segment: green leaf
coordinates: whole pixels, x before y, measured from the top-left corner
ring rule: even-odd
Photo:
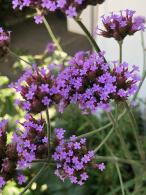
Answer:
[[[9,80],[8,77],[4,76],[0,76],[0,87],[4,85],[8,84]]]

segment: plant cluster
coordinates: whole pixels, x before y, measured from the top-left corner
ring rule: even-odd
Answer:
[[[120,48],[120,56],[119,61],[107,62],[105,58],[105,52],[101,51],[93,38],[82,23],[77,17],[88,4],[94,5],[104,2],[100,0],[93,3],[89,0],[54,0],[45,0],[39,1],[25,0],[12,0],[13,8],[31,7],[39,10],[40,15],[35,16],[36,23],[46,22],[44,15],[47,11],[54,11],[58,8],[68,16],[73,17],[83,29],[91,43],[95,46],[95,51],[78,51],[71,59],[67,61],[68,66],[60,65],[61,69],[59,70],[57,75],[52,72],[49,66],[39,67],[35,64],[27,63],[32,66],[27,69],[17,82],[11,85],[21,97],[16,100],[17,105],[21,107],[27,113],[23,122],[19,121],[18,123],[21,127],[14,132],[12,142],[7,145],[7,121],[3,120],[0,123],[0,160],[1,164],[0,171],[0,188],[4,187],[7,181],[17,178],[19,185],[27,181],[23,171],[33,166],[33,163],[44,162],[43,168],[52,163],[56,166],[55,174],[63,181],[68,178],[74,184],[83,185],[89,178],[88,170],[92,168],[95,171],[99,170],[102,171],[106,168],[103,162],[98,163],[96,157],[97,152],[106,142],[115,129],[122,145],[125,146],[119,126],[118,122],[124,114],[119,115],[116,113],[115,119],[112,114],[112,103],[118,105],[122,102],[129,110],[129,106],[126,101],[139,90],[138,83],[140,80],[138,73],[139,69],[136,65],[131,66],[122,60],[122,47],[123,39],[128,35],[132,35],[138,31],[145,29],[144,23],[144,19],[140,17],[133,17],[135,12],[131,10],[127,10],[121,11],[119,15],[113,13],[108,17],[103,16],[102,21],[106,30],[100,30],[100,35],[108,38],[113,37],[119,42]],[[57,128],[52,131],[50,120],[49,110],[51,106],[57,107],[59,112],[64,112],[65,108],[72,103],[76,105],[85,113],[93,113],[99,108],[106,112],[111,122],[105,127],[103,126],[99,131],[105,128],[112,126],[110,130],[99,145],[93,149],[89,147],[86,137],[94,133],[92,131],[80,136],[72,135],[68,138],[64,137],[65,130],[61,127]],[[0,48],[5,54],[5,51],[12,53],[8,48],[10,39],[10,33],[0,28]],[[62,50],[57,39],[52,35],[54,43],[47,44],[46,52],[54,53],[55,49]],[[121,184],[122,194],[124,194],[120,172],[118,166],[116,165]],[[140,148],[139,140],[136,139],[136,142],[140,156],[143,159]],[[31,186],[31,180],[23,191],[24,192]],[[46,117],[42,117],[45,111]],[[47,23],[46,28],[50,30]],[[113,152],[109,149],[113,157]],[[133,118],[132,112],[131,117]]]

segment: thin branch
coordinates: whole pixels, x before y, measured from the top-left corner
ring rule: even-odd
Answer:
[[[109,123],[104,126],[99,128],[87,133],[81,135],[77,137],[77,139],[84,138],[82,137],[87,137],[97,133],[111,126],[112,124],[113,123]]]
[[[47,107],[46,112],[47,126],[47,131],[48,145],[48,156],[50,151],[51,145],[51,126],[49,113],[49,109]]]
[[[117,162],[127,164],[131,164],[129,165],[134,164],[140,164],[138,163],[146,164],[146,161],[143,161],[139,160],[141,161],[130,159],[124,159],[114,156],[115,157],[111,156],[98,156],[97,154],[96,158],[97,160],[108,161],[113,162]]]
[[[52,40],[56,46],[59,51],[63,52],[63,50],[60,45],[59,42],[53,32],[50,25],[49,24],[44,16],[43,17],[43,22]],[[41,14],[41,11],[38,9],[36,9],[37,13],[40,14]]]
[[[114,128],[112,128],[107,135],[100,144],[101,145],[97,145],[99,146],[94,149],[94,153],[96,153],[102,146],[109,138],[110,137],[114,130]]]
[[[95,50],[97,52],[101,52],[101,51],[98,45],[94,39],[91,34],[86,27],[82,22],[80,18],[78,17],[74,18],[74,19],[84,32],[91,45]],[[104,61],[107,62],[105,58],[104,57]]]
[[[84,138],[82,137],[87,137],[95,134],[109,127],[114,123],[111,122],[109,123],[104,126],[99,128],[87,133],[81,135],[77,137],[77,139]],[[126,114],[127,110],[126,109],[117,117],[117,121],[118,121]],[[86,118],[88,121],[90,120],[86,117]]]
[[[108,117],[112,123],[118,137],[120,141],[122,146],[123,146],[123,149],[126,149],[124,151],[127,158],[131,158],[131,155],[127,147],[127,144],[126,144],[120,129],[118,123],[118,121],[116,122],[112,114],[113,113],[107,112]]]
[[[14,52],[12,50],[8,49],[8,52],[13,56],[19,60],[24,62],[29,65],[31,66],[33,65],[29,62],[25,60],[19,56]]]
[[[31,186],[34,181],[36,181],[46,166],[46,163],[45,163],[38,172],[30,181],[21,193],[19,193],[19,195],[23,195]]]
[[[133,131],[137,146],[139,154],[142,160],[146,159],[145,158],[145,154],[139,140],[139,137],[137,133],[138,128],[137,123],[134,116],[133,112],[132,112],[130,107],[129,106],[127,102],[125,102],[125,106],[127,110],[130,120],[130,121]]]
[[[119,45],[119,62],[122,63],[122,51],[123,41],[119,41],[118,43]]]
[[[132,100],[135,101],[141,88],[146,77],[146,48],[144,40],[144,34],[145,33],[141,32],[141,42],[143,53],[143,69],[142,78],[139,85],[137,90],[135,94],[136,95],[134,95]]]
[[[115,164],[119,178],[121,187],[122,195],[125,195],[124,187],[121,173],[118,163],[115,163]]]

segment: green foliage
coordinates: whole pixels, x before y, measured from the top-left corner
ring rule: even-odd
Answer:
[[[1,88],[3,87],[9,83],[9,79],[5,76],[0,76],[0,88],[1,86],[0,93],[0,117],[4,117],[5,115],[6,114],[12,116],[14,116],[16,113],[16,109],[14,105],[14,101],[15,95],[13,91],[9,88],[5,87],[7,88]]]

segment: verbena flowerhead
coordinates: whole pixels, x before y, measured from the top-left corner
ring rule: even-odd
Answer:
[[[3,188],[7,182],[8,181],[16,178],[18,173],[17,167],[18,155],[16,147],[16,143],[10,142],[12,143],[7,144],[7,140],[6,136],[7,130],[7,120],[2,120],[0,123],[0,188]]]
[[[126,9],[127,10],[120,11],[119,13],[115,13],[113,12],[110,14],[106,16],[105,15],[101,17],[104,28],[105,29],[99,29],[101,28],[97,27],[97,34],[108,38],[113,38],[118,41],[122,41],[127,35],[132,35],[136,32],[141,30],[144,31],[145,29],[145,20],[143,17],[135,16],[135,11]]]
[[[43,68],[45,67],[40,68],[36,67],[37,68],[27,70],[20,78],[16,83],[11,85],[12,87],[16,89],[16,91],[20,93],[23,99],[24,100],[20,101],[18,99],[17,103],[21,105],[23,108],[23,109],[29,111],[27,112],[35,113],[33,114],[39,113],[44,110],[48,107],[55,103],[58,103],[59,99],[59,96],[57,90],[54,86],[55,81],[54,77],[49,70],[49,68]]]
[[[45,130],[46,126],[45,122],[42,118],[40,119],[36,119],[31,116],[32,115],[27,114],[26,116],[26,120],[22,123],[20,124],[23,126],[23,130],[22,128],[16,133],[14,133],[13,138],[13,142],[16,143],[17,147],[18,157],[19,159],[17,165],[19,169],[22,169],[30,166],[33,160],[46,158],[47,157],[48,145],[48,140],[46,136]]]
[[[138,73],[139,71],[139,67],[134,65],[132,66],[125,62],[119,64],[119,62],[114,62],[110,64],[112,65],[110,66],[114,66],[113,67],[111,71],[111,75],[116,78],[115,82],[112,84],[116,87],[116,91],[111,95],[111,98],[117,101],[122,101],[126,100],[129,96],[134,95],[137,89],[137,85],[140,80],[140,77]]]
[[[10,42],[10,32],[8,31],[4,31],[4,30],[1,26],[0,29],[0,57],[2,57],[7,53],[9,44]]]
[[[136,88],[136,84],[138,81],[137,68],[135,65],[131,71],[127,63],[120,64],[116,63],[113,66],[113,63],[105,63],[104,58],[104,53],[102,52],[98,53],[94,52],[93,53],[89,52],[78,52],[69,62],[70,66],[66,67],[58,76],[56,83],[57,83],[58,90],[62,98],[59,104],[60,111],[62,111],[67,105],[71,103],[78,104],[81,109],[86,112],[90,111],[93,112],[97,110],[97,108],[109,109],[110,100],[119,100],[123,101],[129,97],[129,96],[135,92]]]
[[[109,100],[110,98],[110,94],[114,92],[116,90],[114,85],[113,87],[113,82],[115,81],[115,77],[111,76],[109,72],[110,69],[109,64],[105,63],[104,58],[104,52],[96,53],[97,52],[90,53],[92,52],[78,52],[69,62],[70,66],[69,66],[59,74],[57,80],[57,84],[58,90],[59,90],[62,97],[62,99],[59,106],[60,111],[62,111],[67,105],[71,103],[78,104],[80,108],[84,111],[94,111],[98,108],[104,107],[104,108],[108,107]]]
[[[77,16],[78,14],[79,13],[89,5],[95,5],[100,4],[104,2],[104,0],[93,0],[95,1],[89,0],[34,0],[36,1],[32,0],[12,0],[13,8],[18,8],[21,10],[25,7],[39,8],[42,12],[43,15],[46,11],[50,11],[53,12],[59,9],[60,10],[68,16],[73,17]],[[35,19],[36,23],[42,23],[42,17],[40,14],[37,16],[35,16]]]
[[[54,154],[52,156],[54,160],[57,164],[56,163],[57,170],[56,168],[55,173],[63,182],[65,179],[69,179],[72,183],[76,184],[83,185],[88,178],[88,169],[90,168],[94,168],[103,171],[105,167],[104,163],[98,164],[96,164],[94,157],[94,152],[87,149],[86,139],[84,138],[83,138],[79,140],[78,141],[76,136],[71,136],[67,142],[64,137],[65,130],[63,129],[55,129],[55,133],[56,137],[55,144],[56,146]]]

